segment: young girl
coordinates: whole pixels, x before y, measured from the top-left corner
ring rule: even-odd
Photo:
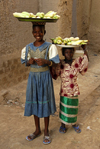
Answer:
[[[82,75],[87,71],[88,61],[88,57],[87,53],[85,49],[85,46],[82,46],[82,47],[84,51],[84,55],[75,59],[74,61],[73,57],[74,51],[76,49],[72,48],[62,48],[62,53],[65,58],[64,60],[61,60],[60,67],[56,68],[56,72],[58,76],[59,74],[61,78],[61,83],[60,100],[60,111],[59,115],[61,122],[61,126],[59,130],[60,133],[65,133],[67,129],[66,129],[65,125],[72,125],[72,126],[75,130],[78,133],[82,132],[81,131],[78,125],[76,124],[78,111],[78,95],[80,94],[79,89],[77,82],[77,77],[80,72]]]
[[[49,144],[51,141],[48,128],[49,126],[49,117],[50,115],[55,113],[56,110],[54,93],[53,88],[52,76],[51,76],[49,68],[55,63],[59,63],[59,59],[58,52],[56,46],[50,43],[43,40],[43,38],[46,32],[45,29],[45,25],[41,25],[36,23],[35,26],[33,23],[33,32],[32,32],[35,39],[35,42],[29,44],[24,48],[22,49],[21,58],[21,62],[26,64],[26,66],[30,66],[30,70],[27,87],[26,96],[25,112],[24,114],[25,116],[29,116],[34,115],[34,117],[36,129],[34,132],[26,137],[27,140],[30,141],[34,139],[40,135],[41,134],[40,123],[40,118],[44,117],[44,123],[45,127],[44,132],[44,136],[43,143],[45,144]]]

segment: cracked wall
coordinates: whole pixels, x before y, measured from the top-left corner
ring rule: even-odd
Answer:
[[[23,11],[32,12],[36,14],[39,10],[45,13],[51,10],[55,11],[62,17],[55,23],[46,23],[46,30],[47,32],[44,38],[47,41],[51,42],[50,38],[54,38],[59,35],[63,38],[72,36],[72,16],[73,4],[73,0],[57,0],[53,1],[53,0],[49,1],[45,0],[24,0],[24,2],[21,0],[0,0],[0,90],[9,87],[18,83],[28,78],[29,68],[26,68],[24,64],[23,66],[21,63],[20,58],[21,49],[26,45],[34,40],[32,34],[32,24],[30,23],[20,22],[15,18],[12,16],[13,12],[21,12]],[[94,0],[87,0],[89,1],[83,0],[84,1],[76,0],[77,4],[76,5],[76,9],[77,31],[77,35],[82,39],[89,39],[89,43],[88,48],[93,51],[100,52],[99,42],[100,30],[100,11],[99,7],[100,3],[98,0],[92,1]],[[59,54],[61,58],[61,51],[59,47],[58,49],[59,53]]]

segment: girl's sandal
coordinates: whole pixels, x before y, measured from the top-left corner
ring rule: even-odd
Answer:
[[[78,125],[76,126],[72,126],[77,133],[80,133],[81,131],[81,130]]]
[[[27,136],[26,135],[26,140],[31,141],[37,137],[40,136],[41,132],[39,135],[35,135],[34,133],[32,134],[31,134]],[[30,139],[29,140],[29,138],[30,138]]]
[[[62,125],[59,130],[60,133],[66,133],[66,131],[67,129],[62,127]]]
[[[50,144],[51,143],[51,139],[50,135],[48,136],[44,136],[43,139],[43,144]],[[48,142],[44,142],[47,140],[48,140]]]

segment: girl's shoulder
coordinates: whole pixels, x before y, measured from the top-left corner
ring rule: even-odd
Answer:
[[[52,45],[52,43],[48,42],[45,41],[44,44],[44,46],[51,47]]]
[[[44,43],[49,45],[53,44],[51,43],[46,41]]]
[[[28,44],[27,43],[26,47],[31,46],[33,46],[33,42]]]
[[[28,48],[33,48],[33,43],[30,43],[25,46],[26,50],[30,49]]]

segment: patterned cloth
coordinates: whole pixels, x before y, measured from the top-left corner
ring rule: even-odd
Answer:
[[[74,125],[75,124],[77,120],[78,108],[78,96],[72,97],[67,97],[69,98],[65,97],[62,97],[61,95],[60,100],[60,108],[59,117],[62,123],[69,125]]]
[[[62,123],[69,125],[73,125],[75,124],[77,120],[78,108],[78,95],[80,94],[79,89],[77,82],[77,78],[79,73],[81,73],[83,75],[87,71],[88,65],[88,60],[86,55],[82,56],[84,57],[79,57],[72,62],[71,66],[68,64],[64,62],[66,61],[62,60],[61,63],[61,67],[59,71],[59,74],[61,78],[61,86],[60,97],[61,95],[60,100],[60,109],[59,116]]]
[[[69,97],[76,96],[80,94],[79,89],[77,82],[77,78],[79,73],[81,73],[83,76],[87,70],[88,66],[88,60],[86,55],[82,56],[84,57],[79,57],[77,58],[73,61],[71,67],[69,64],[65,63],[64,59],[62,62],[61,60],[61,69],[60,73],[61,81],[61,88],[60,95],[62,96]]]
[[[48,65],[38,66],[36,62],[35,64],[31,65],[31,70],[38,70],[37,72],[31,71],[30,71],[27,85],[26,98],[25,108],[25,112],[24,115],[27,116],[35,115],[41,118],[42,117],[47,117],[50,115],[55,113],[56,109],[54,93],[53,88],[52,75],[51,77],[50,71]],[[56,63],[59,63],[59,59],[58,52],[56,46],[48,42],[44,42],[41,46],[37,47],[35,47],[33,43],[28,44],[25,48],[22,49],[21,56],[21,62],[26,64],[28,60],[32,57],[35,58],[35,57],[40,58],[42,58],[50,60]],[[45,67],[47,68],[48,66],[48,70],[44,71],[38,71],[44,69]]]

